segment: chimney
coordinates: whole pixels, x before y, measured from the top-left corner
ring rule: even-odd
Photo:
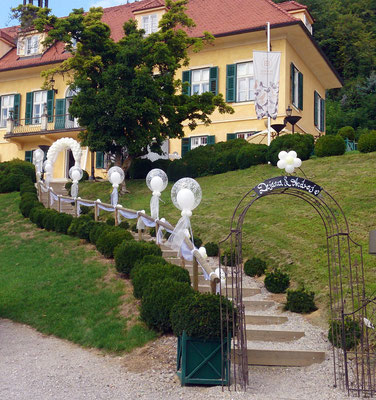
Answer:
[[[48,7],[48,0],[37,0],[38,4],[38,7],[44,8],[42,7]],[[26,5],[28,1],[28,4],[34,4],[34,0],[23,0],[23,5]],[[44,2],[44,6],[43,4]]]

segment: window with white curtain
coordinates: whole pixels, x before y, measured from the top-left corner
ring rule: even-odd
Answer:
[[[255,99],[254,88],[254,75],[253,62],[246,62],[237,64],[236,68],[237,78],[237,102],[252,101]]]

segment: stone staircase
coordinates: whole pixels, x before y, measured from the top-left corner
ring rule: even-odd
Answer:
[[[299,315],[287,312],[282,312],[280,304],[270,299],[269,295],[260,283],[246,276],[242,291],[246,314],[246,326],[248,361],[249,365],[276,366],[288,366],[301,367],[323,362],[326,354],[326,349],[323,344],[319,344],[313,327],[305,321]],[[167,261],[176,265],[182,266],[182,260],[178,257],[177,253],[166,246],[161,245],[163,256]],[[200,267],[199,274],[198,288],[200,292],[210,292],[210,282],[205,280]],[[56,194],[68,195],[63,184],[53,182],[52,186]],[[74,214],[73,206],[69,203],[62,203],[62,211],[67,213]],[[193,279],[193,263],[185,260],[184,264]],[[227,278],[228,294],[231,294],[231,278]],[[148,241],[155,240],[145,233],[142,239]],[[42,192],[42,198],[45,205],[47,204],[47,194]],[[53,208],[57,208],[56,202]],[[135,234],[136,240],[139,235]]]

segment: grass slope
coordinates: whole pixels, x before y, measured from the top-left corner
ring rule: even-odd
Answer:
[[[134,318],[137,308],[129,283],[115,278],[114,266],[100,259],[97,252],[84,244],[78,239],[38,229],[26,219],[22,217],[18,209],[19,193],[0,195],[0,317],[7,318],[30,325],[42,332],[64,338],[84,346],[104,349],[111,352],[128,351],[144,344],[155,337],[155,333],[149,330]]]
[[[295,285],[304,284],[308,288],[316,292],[318,304],[325,305],[328,301],[328,275],[325,231],[321,220],[312,207],[301,200],[286,196],[268,196],[255,203],[248,212],[243,225],[243,253],[245,259],[254,255],[262,257],[268,261],[269,266],[280,266],[289,272]],[[376,291],[376,259],[368,255],[368,232],[376,227],[376,210],[375,175],[376,153],[369,154],[351,154],[337,157],[319,158],[305,161],[302,167],[308,178],[321,186],[337,200],[343,209],[348,220],[352,238],[363,246],[367,293]],[[203,197],[201,204],[193,211],[192,224],[195,234],[200,236],[205,243],[224,239],[229,234],[230,222],[234,209],[243,195],[257,184],[269,178],[281,175],[281,170],[270,165],[260,165],[249,169],[230,172],[223,174],[199,178],[198,181],[202,187]],[[143,181],[129,181],[127,186],[131,193],[123,195],[119,201],[123,206],[138,210],[143,209],[149,211],[150,192]],[[94,199],[99,198],[103,201],[109,201],[111,189],[109,182],[93,183],[88,182],[80,186],[80,197]],[[179,211],[175,209],[170,198],[171,183],[161,195],[165,203],[160,203],[160,214],[172,223],[176,223],[179,217]]]

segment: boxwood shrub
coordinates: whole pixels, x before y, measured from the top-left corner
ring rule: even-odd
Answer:
[[[20,187],[21,184],[27,180],[28,180],[28,178],[21,174],[17,173],[11,173],[8,175],[2,175],[0,178],[0,193],[7,193],[15,191],[19,191]]]
[[[109,230],[105,230],[98,238],[96,242],[96,246],[98,251],[107,258],[112,258],[114,254],[114,249],[124,241],[130,241],[135,240],[130,232],[120,228],[113,227],[113,229]]]
[[[42,203],[38,203],[40,204],[36,204],[35,207],[30,210],[29,217],[32,222],[37,225],[37,222],[40,217],[41,219],[41,216],[43,212],[45,209]]]
[[[97,241],[100,235],[106,230],[110,230],[112,228],[103,222],[93,222],[95,223],[91,225],[91,228],[89,234],[89,239],[90,243],[95,244],[96,244]]]
[[[138,158],[133,160],[131,166],[128,171],[128,176],[129,174],[130,179],[145,179],[147,174],[152,168],[152,163],[149,159],[145,158],[145,159]]]
[[[114,252],[116,269],[127,277],[129,277],[132,269],[137,261],[141,259],[146,255],[153,255],[162,256],[162,252],[160,248],[155,244],[150,242],[140,241],[125,241],[115,248]]]
[[[235,264],[235,262],[236,254],[234,250],[231,254],[231,250],[226,250],[220,255],[221,264],[225,266],[231,266]]]
[[[351,126],[347,126],[340,128],[338,131],[338,135],[339,135],[344,139],[348,139],[352,141],[355,140],[355,129]]]
[[[38,227],[43,229],[44,227],[44,220],[45,216],[49,213],[50,209],[43,208],[39,208],[41,209],[36,212],[35,220],[36,218],[35,222]]]
[[[361,134],[358,141],[358,150],[363,153],[366,153],[376,151],[376,132],[374,129],[373,131],[369,131],[368,133]]]
[[[41,205],[41,204],[38,200],[32,199],[31,200],[21,201],[19,207],[20,210],[23,216],[27,218],[28,217],[30,216],[30,213],[34,208],[42,206]]]
[[[67,234],[68,229],[71,224],[73,220],[73,216],[69,214],[61,213],[60,213],[55,217],[54,224],[54,230],[59,233],[66,234]]]
[[[125,220],[121,222],[118,226],[123,229],[129,229],[130,227],[130,225],[128,221]]]
[[[346,145],[344,140],[341,136],[337,135],[336,136],[330,135],[321,136],[317,141],[315,145],[315,155],[319,157],[325,157],[330,156],[343,155],[346,149]]]
[[[237,152],[236,161],[239,169],[245,169],[255,165],[262,164],[266,163],[267,159],[268,146],[261,144],[250,144],[242,148]]]
[[[266,262],[259,258],[255,257],[246,261],[244,265],[244,270],[245,274],[252,277],[256,276],[260,276],[264,274],[266,269]]]
[[[142,298],[140,312],[141,317],[150,328],[161,332],[166,333],[171,331],[171,324],[170,315],[172,307],[180,300],[185,297],[191,295],[194,291],[188,283],[178,282],[170,278],[171,279],[157,280],[152,284]]]
[[[34,193],[37,194],[37,190],[34,184],[31,180],[27,180],[22,183],[21,182],[20,189],[20,193],[22,194],[28,192]]]
[[[283,150],[286,151],[295,150],[298,156],[302,160],[308,160],[313,151],[314,147],[314,139],[312,135],[308,134],[301,134],[298,133],[294,134],[288,134],[280,136],[274,139],[271,143],[268,149],[268,159],[272,165],[277,165],[279,152]]]
[[[21,202],[33,200],[31,201],[38,201],[38,198],[36,193],[30,192],[23,192],[20,197],[21,198]]]
[[[219,250],[219,248],[217,244],[213,242],[210,242],[206,243],[204,247],[205,247],[207,254],[209,257],[213,257],[218,256]]]
[[[78,236],[79,238],[79,233],[84,236],[87,236],[82,238],[89,238],[89,233],[92,226],[93,221],[90,217],[86,215],[82,215],[82,216],[73,219],[71,224],[69,228],[68,229],[67,233],[72,236]],[[88,224],[91,223],[90,225]]]
[[[361,330],[359,322],[355,321],[350,317],[346,317],[344,323],[344,332],[345,338],[343,338],[342,321],[340,320],[335,320],[330,322],[330,327],[328,333],[328,338],[331,343],[336,347],[341,348],[345,348],[346,350],[350,350],[356,347],[360,341],[361,335]]]
[[[182,159],[177,159],[173,161],[172,161],[168,167],[167,172],[168,177],[170,181],[174,182],[184,177],[192,177],[191,167],[190,166],[187,161],[186,161]]]
[[[53,209],[46,209],[45,212],[45,214],[42,220],[43,228],[49,231],[53,231],[55,226],[55,219],[59,214],[59,212]]]
[[[309,313],[313,311],[317,310],[314,300],[315,295],[313,291],[308,291],[304,288],[294,290],[287,290],[287,301],[284,309],[294,312],[299,313]]]
[[[290,281],[289,275],[285,273],[278,269],[274,270],[274,271],[267,273],[264,282],[266,288],[269,292],[276,293],[285,293],[286,289],[289,287]]]
[[[232,302],[222,296],[206,293],[204,294],[196,292],[189,296],[186,296],[179,300],[172,308],[170,316],[173,333],[177,336],[181,336],[184,330],[188,336],[205,339],[216,338],[221,338],[221,331],[220,304],[222,301],[222,310],[228,309],[230,332],[231,334],[233,323],[233,306]],[[223,335],[227,337],[227,329],[226,324],[223,324]]]
[[[152,284],[158,280],[171,279],[180,282],[184,282],[191,286],[191,282],[188,270],[187,270],[176,265],[165,263],[138,263],[132,270],[130,276],[131,276],[135,297],[140,299],[149,289]]]

